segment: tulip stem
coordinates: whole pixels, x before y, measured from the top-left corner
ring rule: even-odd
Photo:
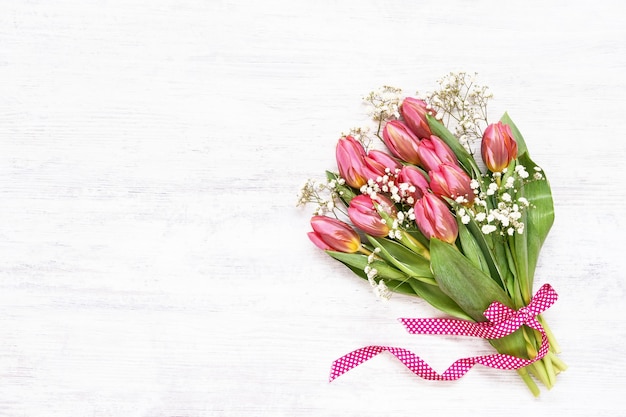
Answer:
[[[563,371],[567,370],[568,367],[566,363],[556,356],[556,354],[550,351],[549,351],[546,356],[546,357],[550,359],[555,367],[556,367],[558,371]]]
[[[425,258],[426,260],[430,260],[430,253],[428,249],[421,243],[416,239],[411,236],[408,232],[402,230],[401,235],[401,242],[405,244],[409,249]]]
[[[552,351],[555,353],[560,353],[561,351],[560,347],[547,323],[540,314],[536,317],[544,329],[545,332]]]
[[[358,250],[358,252],[362,253],[368,256],[372,254],[372,251],[369,250],[362,245],[361,245]]]
[[[539,397],[540,391],[537,385],[532,378],[528,372],[527,368],[521,368],[517,370],[517,371],[521,378],[523,379],[527,386],[535,397]]]
[[[380,134],[383,119],[381,117],[378,122],[378,126],[377,130],[376,135],[382,142],[383,140],[383,139]]]

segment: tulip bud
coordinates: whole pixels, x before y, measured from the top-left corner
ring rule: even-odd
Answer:
[[[376,150],[372,150],[367,153],[365,160],[365,165],[373,171],[377,172],[380,177],[386,174],[386,170],[389,169],[390,174],[394,174],[396,170],[401,168],[403,166],[401,164],[386,153],[381,151]]]
[[[352,187],[359,188],[367,183],[367,179],[375,178],[378,174],[370,169],[365,163],[366,154],[362,145],[351,136],[339,139],[336,149],[336,158],[340,176],[345,179],[346,183]]]
[[[421,232],[429,239],[434,237],[452,244],[454,243],[458,235],[458,226],[456,221],[445,202],[433,194],[427,193],[415,204],[414,209],[416,222]]]
[[[419,164],[418,147],[419,140],[404,123],[398,120],[388,121],[383,130],[383,140],[386,145],[393,154],[404,161],[414,164]]]
[[[445,163],[440,165],[434,170],[429,172],[430,180],[430,187],[434,194],[441,197],[448,197],[455,199],[462,197],[465,199],[464,203],[472,203],[475,197],[473,190],[470,185],[471,179],[462,169],[455,165]]]
[[[383,237],[389,234],[390,228],[381,217],[374,203],[378,204],[380,209],[391,216],[395,216],[397,212],[393,203],[388,199],[381,195],[377,195],[374,200],[368,195],[363,194],[353,198],[350,202],[348,209],[348,214],[353,224],[367,234],[376,237]]]
[[[330,250],[347,253],[354,253],[358,251],[361,246],[361,242],[357,233],[348,224],[333,218],[325,216],[313,216],[310,221],[313,231],[308,233],[310,240],[322,250]]]
[[[422,166],[428,171],[435,170],[440,164],[445,163],[458,166],[458,162],[456,156],[447,144],[437,136],[431,135],[429,138],[423,139],[419,142],[418,153]]]
[[[427,138],[432,134],[426,116],[429,112],[425,101],[409,97],[404,99],[404,100],[400,107],[400,112],[405,122],[419,139]]]
[[[403,188],[402,184],[410,184],[410,186],[414,187],[414,190],[406,189],[404,196],[412,197],[414,201],[406,201],[410,204],[412,204],[420,199],[427,192],[429,185],[425,175],[418,169],[412,166],[403,166],[397,178],[397,181],[400,185],[401,190]]]
[[[500,172],[507,168],[510,162],[517,157],[518,147],[509,126],[499,122],[498,123],[489,125],[484,132],[482,140],[481,149],[482,159],[491,172]]]

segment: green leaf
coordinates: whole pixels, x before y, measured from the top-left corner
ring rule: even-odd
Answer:
[[[459,240],[464,255],[478,268],[486,274],[491,274],[489,265],[478,242],[469,230],[467,225],[463,223],[457,215],[458,233]]]
[[[406,233],[416,240],[425,247],[428,248],[430,243],[429,239],[424,236],[422,232],[418,229],[414,227],[411,227],[406,229]]]
[[[407,282],[412,288],[415,294],[439,310],[444,312],[451,316],[466,320],[471,320],[472,318],[453,300],[438,287],[424,283],[414,279],[409,279]]]
[[[524,234],[526,234],[528,267],[528,277],[529,285],[531,289],[535,270],[541,248],[554,222],[554,209],[551,189],[544,172],[544,179],[532,181],[524,185],[524,194],[531,204],[526,213],[526,222]],[[518,159],[526,168],[529,173],[533,174],[535,165],[530,159],[527,154]]]
[[[417,296],[417,295],[412,287],[408,282],[395,280],[385,279],[384,281],[389,290],[396,293],[413,296]]]
[[[398,243],[389,239],[373,237],[368,235],[367,237],[372,245],[380,249],[379,255],[388,262],[407,274],[413,277],[432,278],[432,272],[430,268],[430,262],[426,259],[410,250]]]
[[[523,196],[528,199],[531,205],[526,211],[525,238],[520,237],[515,241],[516,255],[520,260],[527,259],[527,281],[525,290],[527,297],[532,291],[533,279],[536,266],[541,248],[554,222],[554,208],[551,190],[545,172],[541,171],[544,179],[530,181],[523,186]],[[503,123],[509,125],[518,145],[518,163],[524,166],[527,172],[532,175],[536,172],[535,168],[539,167],[530,158],[526,144],[520,132],[506,112],[501,119]],[[523,241],[526,240],[526,254],[524,254]]]
[[[382,279],[390,290],[396,293],[413,296],[416,297],[417,295],[413,289],[406,281],[402,281],[390,279]],[[354,267],[346,264],[347,267],[355,273],[359,277],[367,281],[368,281],[367,275],[364,272],[364,271]]]
[[[511,334],[502,338],[489,340],[490,344],[496,348],[499,353],[507,354],[518,357],[523,358],[528,358],[526,346],[526,341],[522,329],[520,328]]]
[[[473,265],[471,261],[453,246],[440,240],[433,238],[430,245],[432,267],[435,278],[441,290],[457,303],[470,317],[477,321],[485,321],[483,312],[492,302],[497,301],[508,306],[513,307],[512,301],[500,286],[489,276]]]
[[[362,254],[352,253],[347,253],[332,251],[326,251],[330,256],[348,266],[353,267],[361,271],[364,271],[365,267],[369,265],[370,266],[378,271],[378,276],[389,279],[399,280],[401,281],[406,279],[406,274],[393,267],[382,261],[376,260],[370,264],[368,264],[368,256]]]
[[[494,240],[493,236],[484,234],[474,218],[471,218],[469,223],[465,226],[472,235],[480,249],[489,268],[489,272],[483,269],[483,272],[488,273],[497,284],[503,288],[505,288],[505,282],[504,278],[506,274],[501,269],[503,268],[495,255],[495,245],[500,242]]]

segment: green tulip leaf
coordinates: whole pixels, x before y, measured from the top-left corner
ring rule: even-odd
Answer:
[[[390,291],[401,294],[408,295],[416,297],[417,295],[411,286],[408,282],[390,279],[383,279],[383,281]],[[367,281],[369,281],[364,271],[352,266],[346,264],[347,267],[359,277]]]
[[[464,240],[469,239],[465,234],[467,230],[472,236],[482,255],[482,259],[487,263],[488,270],[481,267],[480,269],[491,277],[500,287],[505,288],[505,279],[507,267],[506,259],[496,256],[496,252],[500,252],[499,246],[502,246],[498,238],[494,239],[494,236],[484,234],[474,218],[472,216],[467,225],[463,225],[459,224],[459,235],[462,247],[465,253],[465,245]]]
[[[526,221],[523,236],[517,236],[515,242],[515,255],[520,263],[526,266],[527,293],[532,292],[533,278],[540,251],[554,222],[554,207],[550,185],[544,172],[538,171],[539,167],[530,158],[526,144],[520,132],[507,113],[500,120],[505,124],[509,125],[518,145],[518,163],[524,166],[526,170],[531,176],[538,172],[542,173],[542,179],[532,179],[524,184],[520,191],[526,199],[530,202],[531,206],[526,211]]]
[[[433,237],[431,241],[431,260],[433,272],[440,289],[452,299],[471,317],[477,321],[485,321],[483,313],[492,302],[497,301],[510,307],[514,306],[512,301],[500,286],[489,276],[479,269],[454,246]]]
[[[421,256],[410,250],[401,244],[389,239],[373,237],[368,235],[367,238],[373,246],[380,249],[379,255],[389,263],[393,265],[410,276],[415,277],[431,278],[433,277],[429,261]]]
[[[411,286],[415,294],[436,308],[454,317],[465,320],[471,320],[472,318],[451,298],[438,287],[421,282],[415,279],[408,279],[407,284]]]
[[[362,272],[368,265],[378,271],[378,276],[388,279],[400,280],[401,281],[406,279],[406,274],[391,266],[384,262],[375,259],[372,263],[368,263],[368,256],[362,254],[352,253],[347,253],[332,251],[326,251],[330,256],[348,266],[354,267]]]
[[[459,217],[457,217],[458,231],[458,237],[464,255],[478,268],[485,273],[491,275],[490,266],[479,243],[473,235],[468,229],[468,225],[464,224]]]

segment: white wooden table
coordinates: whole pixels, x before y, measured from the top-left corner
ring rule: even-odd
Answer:
[[[626,279],[624,271],[625,198],[623,122],[626,92],[626,32],[621,2],[480,2],[284,1],[0,1],[0,416],[393,416],[435,415],[625,416]],[[559,302],[545,314],[564,349],[562,357],[570,366],[555,388],[535,400],[515,374],[478,367],[458,382],[440,383],[419,380],[388,355],[381,355],[329,384],[326,379],[332,359],[367,344],[399,345],[414,350],[440,370],[459,357],[491,351],[485,342],[446,337],[408,336],[395,319],[400,316],[429,317],[438,313],[421,301],[398,296],[386,303],[375,300],[367,284],[317,250],[307,239],[309,210],[295,209],[296,194],[303,181],[334,167],[334,145],[340,133],[366,122],[361,96],[385,83],[401,87],[409,93],[434,89],[436,79],[452,70],[476,71],[496,95],[489,112],[494,120],[507,109],[525,135],[534,159],[545,167],[553,187],[557,219],[542,253],[537,283],[550,282],[560,294]]]

